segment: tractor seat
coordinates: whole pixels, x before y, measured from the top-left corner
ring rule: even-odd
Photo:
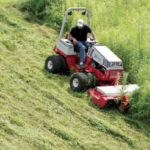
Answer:
[[[79,49],[74,46],[76,45],[74,45],[72,40],[70,40],[74,47],[74,51],[77,53],[79,53]],[[88,50],[88,47],[86,45],[85,47],[85,51],[87,54]]]
[[[73,41],[68,38],[68,32],[65,37],[65,39],[69,39],[67,40],[71,41],[72,45],[73,43],[74,48],[74,52],[79,53],[79,49],[74,46]],[[88,47],[86,45],[85,47],[85,51],[87,54],[88,50]]]

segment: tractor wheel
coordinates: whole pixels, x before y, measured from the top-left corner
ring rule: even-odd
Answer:
[[[129,104],[125,107],[122,108],[122,104],[123,105],[121,101],[120,101],[118,105],[118,108],[119,112],[124,114],[128,112],[129,106],[130,108]]]
[[[93,73],[89,72],[88,74],[87,72],[88,82],[89,87],[95,87],[97,83],[97,79],[95,75]]]
[[[64,57],[61,55],[58,56],[62,63],[62,67],[63,65],[62,70],[63,71],[68,71],[69,70],[67,62],[65,58],[66,57]]]
[[[45,62],[45,66],[46,70],[52,73],[54,73],[61,72],[62,68],[62,63],[58,56],[56,55],[50,55],[52,56],[48,56]]]
[[[85,90],[87,87],[88,83],[87,79],[87,75],[86,74],[81,72],[76,72],[78,73],[75,73],[71,76],[70,81],[70,86],[72,90],[80,92],[81,91]]]

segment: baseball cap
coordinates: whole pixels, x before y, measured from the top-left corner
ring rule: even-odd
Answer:
[[[82,19],[79,19],[77,22],[77,26],[82,27],[84,22]]]

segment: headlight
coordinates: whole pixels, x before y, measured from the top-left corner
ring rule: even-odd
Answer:
[[[122,66],[122,62],[116,62],[116,66]]]
[[[109,65],[111,68],[113,66],[113,62],[110,62]]]
[[[119,62],[118,65],[121,66],[122,66],[122,62]]]

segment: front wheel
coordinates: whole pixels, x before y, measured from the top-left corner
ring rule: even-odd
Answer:
[[[87,88],[88,83],[87,80],[87,75],[84,73],[79,72],[75,73],[71,76],[70,81],[70,85],[71,89],[75,90],[73,91],[78,91],[78,92],[82,91]]]

